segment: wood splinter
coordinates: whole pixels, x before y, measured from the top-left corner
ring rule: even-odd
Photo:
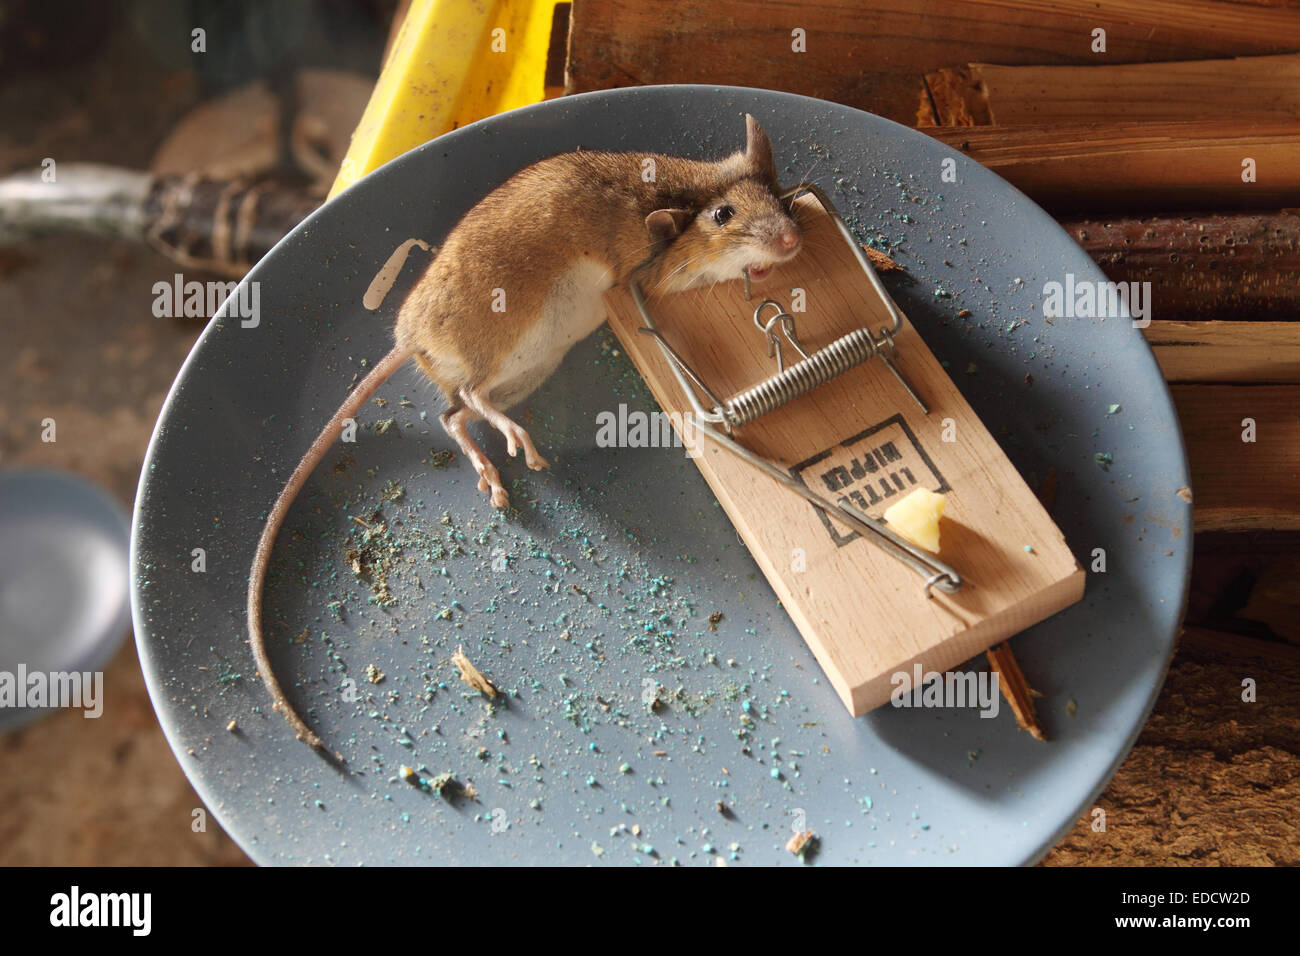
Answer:
[[[786,844],[787,851],[801,858],[815,851],[818,840],[813,830],[807,829],[795,833]]]
[[[1007,642],[1003,642],[988,650],[987,656],[993,671],[998,677],[1001,692],[1011,707],[1020,728],[1027,731],[1036,739],[1043,741],[1048,739],[1039,722],[1033,697],[1038,695],[1029,686]]]
[[[464,653],[462,644],[452,658],[452,663],[458,667],[462,680],[472,687],[490,698],[496,698],[498,691],[490,680],[475,667]]]

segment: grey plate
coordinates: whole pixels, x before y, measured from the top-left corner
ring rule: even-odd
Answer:
[[[70,472],[41,469],[0,470],[0,628],[0,672],[17,675],[20,665],[27,673],[94,672],[105,665],[125,640],[129,624],[127,557],[129,530],[127,514],[120,503],[96,485]],[[10,730],[51,711],[38,708],[0,706],[0,729]]]
[[[794,863],[783,844],[800,822],[820,834],[819,864],[1020,864],[1038,859],[1088,808],[1133,743],[1155,699],[1172,652],[1190,570],[1190,508],[1174,494],[1189,479],[1169,393],[1143,337],[1127,319],[1043,321],[1039,308],[1045,281],[1104,276],[1046,214],[996,176],[925,136],[866,113],[800,96],[737,88],[659,86],[560,99],[473,124],[427,144],[367,177],[300,225],[246,279],[260,284],[260,324],[253,329],[221,314],[206,330],[174,385],[150,447],[135,511],[133,604],[140,654],[159,719],[185,771],[227,831],[260,863],[633,864],[676,862]],[[678,450],[597,448],[595,415],[602,410],[653,410],[647,390],[606,330],[582,343],[530,402],[531,433],[553,466],[539,475],[508,459],[496,435],[485,435],[485,449],[501,466],[519,516],[494,514],[464,460],[433,468],[431,453],[454,447],[437,424],[438,401],[414,367],[404,367],[365,414],[350,464],[336,472],[343,445],[313,477],[281,531],[265,602],[274,662],[292,696],[355,772],[344,777],[293,737],[258,681],[245,639],[244,591],[255,538],[280,485],[357,374],[389,349],[393,304],[373,315],[360,306],[365,287],[396,244],[415,235],[435,243],[475,201],[526,163],[576,147],[716,156],[740,146],[746,110],[766,124],[788,183],[812,170],[866,240],[886,245],[910,275],[890,289],[1031,484],[1055,467],[1061,483],[1053,513],[1084,567],[1104,548],[1106,572],[1091,573],[1084,601],[1013,640],[1053,741],[1042,744],[1017,729],[1008,708],[989,720],[972,710],[884,710],[850,719],[689,459]],[[389,605],[351,572],[345,556],[377,509],[386,517]],[[494,710],[459,681],[448,659],[458,645],[511,696]],[[473,784],[477,800],[445,800],[397,779],[402,763]],[[653,713],[641,700],[658,682],[669,702]],[[958,183],[940,184],[941,161],[955,158]],[[206,550],[207,572],[191,571],[193,548]]]

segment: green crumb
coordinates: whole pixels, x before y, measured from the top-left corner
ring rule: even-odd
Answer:
[[[455,458],[454,453],[449,450],[436,450],[429,459],[431,466],[438,469],[445,469]]]
[[[632,772],[632,767],[627,763],[622,763],[618,768],[620,773],[624,774],[628,774]]]
[[[1032,554],[1034,553],[1034,549],[1032,545],[1027,544],[1023,546],[1025,553]]]
[[[428,779],[428,788],[437,793],[445,799],[450,800],[458,796],[462,796],[468,799],[474,799],[478,794],[472,784],[463,784],[456,780],[455,775],[449,772],[445,772]]]
[[[1106,411],[1107,415],[1113,415],[1117,413],[1121,410],[1121,406],[1118,404],[1112,404],[1108,405]]]
[[[377,684],[383,681],[386,675],[381,671],[372,663],[366,666],[365,673],[370,683]]]
[[[391,501],[399,501],[405,494],[405,490],[403,486],[394,481],[390,480],[386,485],[382,493],[382,497],[386,500]]]
[[[396,421],[394,417],[377,421],[374,426],[376,434],[383,435],[396,425]]]
[[[1108,471],[1111,464],[1113,464],[1113,454],[1109,452],[1099,452],[1094,454],[1094,460],[1103,470]]]

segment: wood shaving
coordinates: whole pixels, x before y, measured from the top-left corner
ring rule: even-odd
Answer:
[[[867,259],[878,272],[903,272],[904,270],[888,255],[867,245],[860,245],[866,255]]]
[[[987,656],[994,673],[998,675],[1001,692],[1011,707],[1020,728],[1030,733],[1035,739],[1046,741],[1047,737],[1038,721],[1033,697],[1037,694],[1029,686],[1007,642],[1003,642],[988,651]]]
[[[790,853],[801,857],[815,845],[816,837],[813,830],[809,829],[794,834],[786,844],[786,848]]]
[[[460,672],[461,679],[470,686],[489,697],[494,699],[498,693],[496,688],[469,660],[463,651],[463,646],[459,646],[457,651],[452,658],[452,663],[456,665]]]

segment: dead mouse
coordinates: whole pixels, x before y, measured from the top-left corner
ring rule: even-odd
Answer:
[[[714,162],[661,155],[580,151],[553,156],[523,169],[482,199],[454,227],[398,311],[394,348],[359,382],[303,456],[268,515],[251,568],[248,597],[250,643],[258,669],[276,705],[300,739],[323,751],[325,746],[289,703],[271,669],[262,628],[262,598],[266,572],[276,535],[297,494],[347,424],[400,365],[411,357],[445,395],[450,405],[439,419],[479,474],[479,486],[499,509],[509,503],[498,472],[467,431],[467,424],[482,418],[504,435],[511,457],[522,447],[528,468],[548,467],[524,429],[504,413],[546,381],[573,345],[605,321],[603,292],[635,279],[648,297],[742,278],[746,269],[755,281],[801,250],[802,232],[782,203],[770,141],[757,120],[746,115],[746,149]]]

